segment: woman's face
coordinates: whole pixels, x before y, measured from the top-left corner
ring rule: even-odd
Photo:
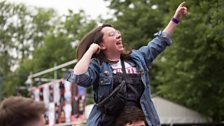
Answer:
[[[119,56],[124,49],[122,41],[121,35],[119,31],[112,27],[105,27],[100,31],[104,34],[103,38],[103,42],[100,43],[100,45],[103,51],[104,51],[108,54],[112,54],[114,55],[119,54]]]

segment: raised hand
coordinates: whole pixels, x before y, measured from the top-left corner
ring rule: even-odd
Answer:
[[[101,50],[99,45],[95,43],[92,43],[89,48],[90,51],[91,49],[92,54],[98,54],[100,51]]]
[[[183,16],[184,17],[187,13],[187,7],[185,6],[185,2],[182,2],[178,7],[176,10],[175,15],[174,13],[174,18],[179,19],[177,20],[181,20]]]

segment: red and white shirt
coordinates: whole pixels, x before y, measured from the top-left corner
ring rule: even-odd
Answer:
[[[136,66],[134,64],[130,64],[130,63],[124,61],[126,73],[129,74],[138,74],[138,72]],[[120,73],[122,73],[122,69],[121,60],[120,60],[116,63],[112,63],[110,64],[113,70],[113,74]]]

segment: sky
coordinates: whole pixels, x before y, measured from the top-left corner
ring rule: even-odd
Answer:
[[[60,15],[65,14],[66,14],[68,9],[70,9],[74,11],[74,12],[78,12],[81,9],[83,9],[88,16],[90,16],[91,19],[95,19],[100,15],[102,15],[103,18],[107,18],[111,17],[111,11],[105,6],[109,5],[103,0],[5,0],[9,2],[20,3],[24,3],[25,5],[32,6],[47,8],[54,8]]]

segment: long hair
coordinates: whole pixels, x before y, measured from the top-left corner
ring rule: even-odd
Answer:
[[[104,24],[102,25],[97,27],[92,30],[83,37],[80,42],[77,48],[77,51],[76,55],[78,60],[80,60],[85,53],[88,49],[92,43],[94,43],[98,44],[103,41],[103,36],[104,34],[100,31],[105,27],[113,27],[112,25],[108,24]],[[100,54],[94,54],[92,58],[96,58],[100,60],[101,61],[108,61],[105,56],[103,52],[98,53]],[[122,52],[121,57],[126,58],[128,58],[131,52],[131,49],[130,48],[124,47],[124,51]]]

